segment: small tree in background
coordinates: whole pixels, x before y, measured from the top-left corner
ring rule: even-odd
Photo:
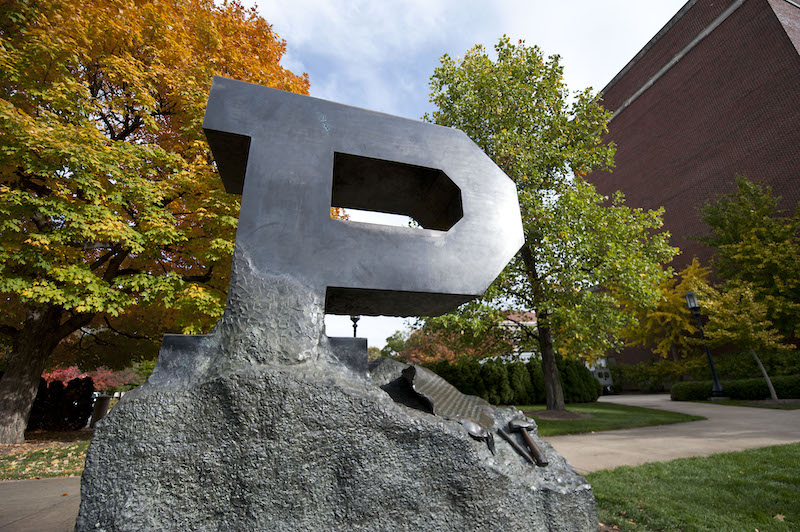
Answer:
[[[638,325],[626,328],[623,333],[628,346],[642,345],[651,348],[653,352],[664,358],[670,357],[674,361],[690,355],[696,350],[696,344],[691,338],[698,332],[695,321],[686,304],[685,296],[687,292],[694,291],[706,302],[715,294],[707,280],[711,270],[702,266],[695,257],[691,263],[674,277],[666,279],[660,284],[661,298],[655,309],[635,309],[634,303],[628,303],[637,316]]]
[[[42,378],[49,384],[55,381],[59,381],[65,384],[74,379],[88,377],[92,379],[94,385],[94,389],[98,391],[108,392],[139,381],[140,375],[132,368],[121,370],[112,370],[104,366],[102,366],[93,371],[85,372],[81,371],[77,366],[71,366],[67,368],[58,368],[42,374]]]
[[[800,346],[800,204],[792,215],[778,210],[779,197],[774,196],[770,187],[761,185],[739,175],[735,178],[736,192],[723,195],[703,208],[703,219],[711,228],[710,235],[700,240],[713,247],[715,251],[713,262],[719,276],[724,280],[734,282],[734,286],[752,293],[752,298],[766,309],[765,317],[787,342]]]
[[[502,307],[517,313],[535,312],[537,324],[521,328],[529,344],[534,344],[542,359],[548,409],[564,409],[564,398],[556,364],[556,350],[569,357],[597,357],[621,346],[620,330],[635,324],[635,317],[621,308],[621,300],[637,301],[641,307],[654,306],[660,297],[658,286],[666,275],[660,265],[669,261],[676,251],[668,245],[668,234],[657,232],[662,224],[660,211],[644,211],[627,207],[621,193],[606,199],[581,177],[593,169],[609,169],[613,163],[614,146],[602,141],[610,115],[589,89],[571,96],[563,82],[563,70],[558,56],[545,57],[539,48],[513,43],[504,36],[495,47],[496,58],[479,45],[467,51],[463,59],[454,60],[445,54],[430,80],[431,101],[438,109],[424,119],[464,131],[516,183],[526,243],[493,285],[483,300],[489,307]],[[451,319],[470,319],[456,313]]]
[[[733,346],[747,350],[752,355],[768,386],[772,400],[777,402],[778,398],[770,378],[757,353],[764,350],[783,351],[791,350],[792,346],[786,343],[783,336],[768,318],[769,310],[767,303],[756,301],[754,288],[746,282],[732,282],[727,284],[721,294],[705,303],[710,320],[705,328],[705,333],[711,346]]]

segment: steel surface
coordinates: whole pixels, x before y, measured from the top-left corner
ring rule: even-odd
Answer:
[[[415,365],[411,365],[401,372],[415,391],[430,402],[433,414],[449,419],[459,420],[464,419],[471,420],[488,429],[494,425],[493,414],[495,409],[488,401],[476,396],[466,395],[435,373],[423,367]]]
[[[203,126],[227,191],[242,194],[235,254],[246,254],[257,275],[289,275],[318,291],[328,313],[360,315],[439,315],[483,293],[524,242],[515,185],[463,132],[220,77],[214,77]],[[332,219],[329,215],[332,205],[403,214],[416,218],[422,228],[396,227]]]

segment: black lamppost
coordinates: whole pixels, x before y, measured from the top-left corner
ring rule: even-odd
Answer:
[[[356,336],[357,324],[358,320],[359,322],[360,316],[350,316],[350,318],[353,324],[353,335],[354,339]]]
[[[697,323],[702,339],[705,340],[701,317],[700,308],[697,298],[693,291],[689,291],[685,296],[688,307],[696,319]],[[705,352],[707,356],[712,376],[712,386],[711,397],[723,397],[722,387],[718,378],[710,351],[707,346],[704,345]]]

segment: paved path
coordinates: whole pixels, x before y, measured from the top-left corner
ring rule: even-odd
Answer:
[[[0,532],[73,532],[80,502],[80,478],[76,477],[33,480],[5,481],[0,482]]]
[[[800,442],[800,410],[783,410],[728,406],[716,404],[671,401],[668,394],[634,395],[604,396],[600,400],[604,402],[667,410],[706,417],[703,421],[604,432],[548,437],[544,439],[551,444],[581,473],[627,465],[639,465],[647,462],[666,461],[681,457],[704,456],[719,453],[796,442]]]
[[[699,456],[800,441],[800,410],[787,411],[670,401],[668,395],[604,396],[600,401],[668,410],[703,416],[708,420],[662,426],[545,438],[581,473],[627,465],[636,465],[653,461],[663,461],[681,457]],[[80,478],[75,478],[50,479],[0,482],[0,532],[72,532],[77,515],[80,499]]]

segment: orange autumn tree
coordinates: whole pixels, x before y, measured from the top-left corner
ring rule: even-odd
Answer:
[[[125,316],[170,316],[167,325],[186,332],[206,332],[223,311],[239,204],[236,196],[224,193],[201,127],[211,77],[216,74],[306,94],[309,79],[282,68],[279,63],[286,45],[258,13],[235,2],[216,3],[212,0],[52,0],[45,2],[9,0],[0,11],[0,199],[0,295],[4,304],[0,330],[11,352],[0,385],[0,443],[20,443],[41,374],[55,348],[79,335],[107,331],[136,337],[138,322]]]

